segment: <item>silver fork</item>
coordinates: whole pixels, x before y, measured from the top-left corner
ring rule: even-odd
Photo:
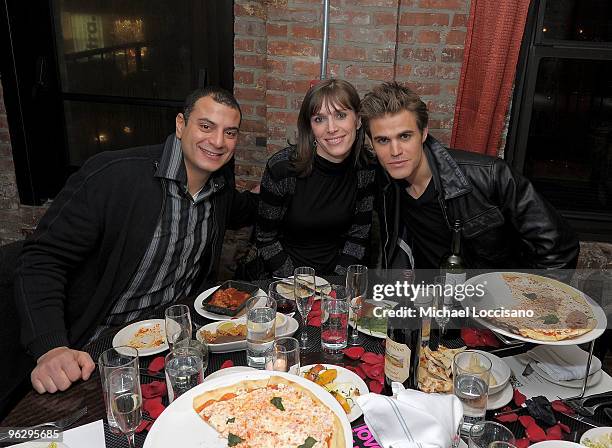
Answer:
[[[59,419],[55,421],[47,422],[35,425],[24,429],[29,430],[45,427],[54,427],[61,431],[69,427],[78,421],[82,417],[87,414],[87,406],[84,406],[73,413]],[[3,433],[5,434],[0,435],[0,441],[3,440],[8,439],[9,437],[8,433]]]
[[[612,404],[612,400],[608,400],[603,402],[602,402],[592,406],[576,406],[575,408],[580,414],[584,414],[590,416],[594,416],[597,409],[601,407],[601,406],[610,405]],[[569,407],[573,407],[571,403]]]

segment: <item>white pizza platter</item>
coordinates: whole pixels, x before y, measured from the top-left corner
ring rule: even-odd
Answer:
[[[164,448],[178,446],[182,448],[227,448],[227,439],[223,438],[194,411],[192,404],[194,397],[207,391],[237,383],[246,380],[260,380],[274,376],[280,376],[292,381],[309,390],[323,403],[331,409],[339,418],[343,429],[346,448],[353,448],[353,441],[351,428],[348,418],[340,405],[331,394],[321,387],[307,379],[283,372],[259,371],[241,372],[229,375],[225,375],[205,382],[195,387],[176,399],[158,418],[151,428],[144,443],[144,448]]]
[[[588,332],[578,337],[557,341],[548,341],[538,340],[520,335],[503,328],[498,327],[495,323],[480,317],[471,317],[477,322],[483,326],[497,333],[510,338],[542,345],[575,345],[589,342],[601,336],[607,327],[607,318],[601,306],[587,295],[576,289],[566,284],[566,286],[584,298],[593,311],[594,317],[597,321],[595,328]],[[525,275],[525,274],[514,272],[492,272],[475,276],[467,280],[465,284],[478,285],[484,285],[485,294],[481,297],[471,296],[464,299],[461,304],[464,307],[473,307],[478,308],[486,304],[487,309],[491,309],[503,306],[508,307],[507,305],[513,301],[511,292],[509,287],[503,279],[502,274]]]

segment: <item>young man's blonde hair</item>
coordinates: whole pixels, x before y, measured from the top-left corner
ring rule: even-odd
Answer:
[[[373,119],[379,118],[387,114],[392,115],[399,113],[405,110],[415,114],[418,128],[422,133],[428,124],[428,113],[426,104],[420,98],[417,94],[407,87],[401,85],[395,82],[386,82],[374,88],[364,96],[360,106],[360,114],[364,127],[370,137],[369,121]]]

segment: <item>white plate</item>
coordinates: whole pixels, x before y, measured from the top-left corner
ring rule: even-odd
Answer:
[[[279,291],[277,286],[277,291],[280,295],[289,300],[295,300],[293,291],[293,287],[291,283],[293,280],[294,276],[290,276],[285,279],[289,281],[286,286],[290,288],[291,292],[289,293],[283,291]],[[325,286],[327,287],[322,290],[323,293],[328,294],[331,290],[331,286],[329,282],[323,278],[315,276],[315,286],[318,288]],[[315,300],[319,300],[320,298],[319,294],[315,294]]]
[[[547,381],[551,383],[560,385],[565,387],[574,388],[582,388],[585,379],[563,380],[556,380],[551,377],[544,371],[539,366],[537,362],[533,361],[532,360],[531,365],[535,373]],[[599,383],[603,377],[601,369],[597,371],[590,374],[587,383],[587,387],[593,386]],[[584,367],[585,373],[586,371],[586,367]]]
[[[585,448],[581,445],[573,442],[561,440],[548,440],[546,441],[538,442],[529,446],[531,448]]]
[[[194,302],[194,308],[197,313],[201,316],[212,320],[216,320],[220,321],[231,320],[239,318],[243,315],[243,311],[239,312],[238,316],[230,316],[213,313],[203,308],[203,301],[220,287],[220,285],[218,286],[212,287],[204,291],[198,295]],[[266,293],[262,290],[258,288],[257,295],[266,295]]]
[[[160,334],[163,339],[163,344],[158,346],[145,348],[137,348],[139,356],[147,356],[163,352],[168,349],[165,333],[165,319],[151,319],[133,323],[121,329],[114,337],[112,343],[113,347],[123,346],[128,344],[138,331],[142,329],[149,329],[153,328],[157,325],[159,325]],[[121,353],[121,349],[117,351]]]
[[[478,350],[474,350],[474,351],[482,354],[490,359],[492,364],[491,370],[491,374],[495,377],[497,384],[494,386],[490,386],[489,391],[490,395],[496,394],[504,389],[508,382],[511,374],[511,370],[507,364],[499,357],[493,354],[483,351]]]
[[[334,389],[333,385],[339,385],[343,383],[349,383],[357,388],[361,396],[369,393],[367,385],[358,375],[343,367],[330,364],[320,364],[329,369],[337,369],[337,378],[329,385],[324,386],[324,388],[330,390]],[[353,422],[363,414],[362,410],[355,401],[353,406],[351,409],[351,413],[347,415],[350,422]],[[317,364],[311,364],[300,368],[301,373],[304,374]]]
[[[144,448],[165,448],[170,447],[193,448],[227,448],[227,439],[219,437],[218,433],[209,425],[202,420],[192,407],[193,398],[206,391],[230,385],[246,380],[258,380],[268,378],[272,376],[280,376],[290,380],[309,390],[338,416],[342,425],[347,448],[353,448],[353,441],[350,423],[339,403],[324,389],[312,382],[300,377],[282,372],[257,371],[244,372],[226,375],[204,382],[190,390],[175,400],[157,419],[151,428],[144,442]]]
[[[494,394],[489,395],[487,405],[487,410],[493,410],[498,409],[506,405],[512,401],[513,397],[513,389],[511,383],[506,383],[506,386],[501,391]]]
[[[215,371],[205,378],[204,381],[208,381],[217,378],[233,374],[254,371],[258,370],[251,367],[245,366],[233,366],[229,367]]]
[[[598,438],[602,437],[606,434],[612,434],[612,427],[600,427],[594,428],[588,430],[582,435],[580,440],[580,444],[585,445],[586,438],[592,441],[596,442]]]
[[[537,340],[519,335],[498,327],[493,322],[477,317],[472,317],[475,321],[497,333],[501,334],[510,338],[542,345],[575,345],[589,342],[597,338],[602,335],[607,326],[607,318],[602,308],[592,299],[587,295],[568,285],[567,286],[583,297],[593,310],[595,320],[597,320],[596,327],[592,330],[578,337],[557,341],[545,341]],[[512,272],[493,272],[479,275],[466,280],[466,284],[476,285],[481,284],[485,284],[485,294],[481,297],[466,297],[462,304],[465,307],[477,306],[481,303],[485,303],[492,308],[496,304],[508,308],[507,304],[512,301],[512,296],[508,286],[501,276],[503,274],[513,274],[520,275],[520,273]]]
[[[244,350],[246,349],[246,339],[237,341],[215,344],[207,344],[211,352],[230,352]],[[285,326],[280,327],[275,337],[281,337],[291,336],[299,329],[299,323],[293,317],[287,317],[287,322]],[[213,332],[223,321],[218,321],[205,325],[196,332],[196,339],[203,342],[200,332],[203,329]]]

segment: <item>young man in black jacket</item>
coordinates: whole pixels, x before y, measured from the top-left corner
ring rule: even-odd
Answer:
[[[360,114],[372,143],[381,167],[377,177],[380,190],[378,205],[382,237],[382,269],[398,268],[437,269],[442,256],[450,250],[452,224],[456,219],[462,222],[462,255],[468,268],[500,269],[521,268],[542,269],[575,267],[579,251],[578,241],[573,231],[551,205],[537,193],[530,182],[514,171],[501,159],[459,150],[448,150],[428,133],[428,114],[426,105],[413,91],[394,82],[380,85],[367,94],[361,102]]]
[[[184,111],[176,116],[176,132],[160,145],[101,153],[88,160],[68,181],[40,222],[33,236],[26,241],[16,271],[15,287],[16,301],[20,313],[22,343],[38,363],[31,374],[32,385],[40,393],[64,390],[79,379],[87,379],[94,369],[94,362],[88,354],[77,349],[106,329],[136,319],[152,307],[164,305],[198,290],[205,280],[215,277],[226,227],[235,228],[255,222],[257,198],[247,192],[236,192],[231,159],[235,150],[241,118],[240,108],[232,94],[214,86],[193,91],[187,98]]]

